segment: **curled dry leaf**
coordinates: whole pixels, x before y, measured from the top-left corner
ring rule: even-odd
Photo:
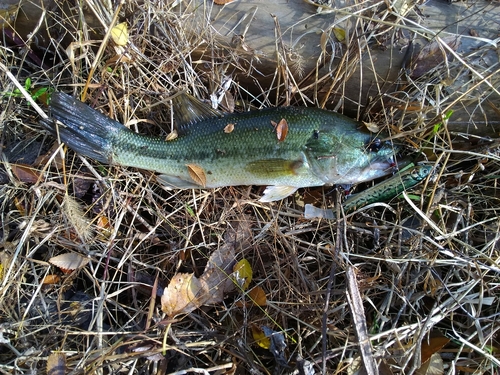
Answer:
[[[288,133],[288,124],[285,118],[281,119],[279,123],[272,121],[271,122],[275,129],[278,141],[280,142],[284,141]]]
[[[224,131],[225,133],[229,133],[233,132],[235,125],[236,124],[230,123],[225,126]]]
[[[177,138],[178,138],[178,134],[177,130],[174,129],[173,131],[168,134],[165,140],[168,142],[169,141],[171,141]]]
[[[203,187],[207,186],[206,185],[206,175],[204,169],[199,166],[195,164],[187,164],[188,171],[190,176],[197,184],[202,186]]]
[[[49,263],[50,263],[60,268],[63,272],[67,273],[72,271],[78,269],[82,268],[88,264],[90,260],[87,258],[75,253],[65,253],[49,259]]]
[[[420,368],[415,371],[415,375],[442,375],[444,372],[444,366],[443,361],[439,353],[435,353],[431,355],[429,360],[422,364]]]
[[[378,133],[380,130],[379,126],[375,123],[371,122],[364,122],[363,120],[363,123],[368,130],[373,133]]]

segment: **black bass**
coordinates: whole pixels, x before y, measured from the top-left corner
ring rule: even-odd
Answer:
[[[414,166],[394,175],[393,177],[362,192],[351,196],[343,203],[343,210],[345,215],[369,204],[386,201],[391,199],[397,196],[405,190],[415,186],[425,179],[429,175],[432,170],[432,166]],[[316,218],[336,219],[336,213],[332,210],[325,210],[314,207],[313,205],[307,204],[305,207],[305,216],[307,219]]]
[[[204,113],[202,102],[174,100],[174,114],[178,111],[178,137],[172,140],[138,134],[70,96],[57,92],[52,94],[50,105],[51,116],[63,124],[50,119],[42,122],[50,132],[78,153],[104,163],[134,167],[161,172],[160,180],[169,188],[211,188],[240,185],[269,185],[260,201],[267,202],[282,199],[302,187],[341,184],[352,184],[370,180],[392,173],[394,165],[394,146],[389,142],[383,142],[363,129],[360,123],[342,115],[317,108],[295,107],[272,108],[235,114],[222,114],[208,108]]]

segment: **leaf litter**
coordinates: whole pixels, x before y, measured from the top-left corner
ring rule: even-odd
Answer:
[[[229,226],[224,237],[224,244],[214,251],[209,258],[206,266],[201,276],[197,277],[193,274],[179,273],[174,275],[161,298],[161,302],[162,310],[170,317],[174,317],[180,314],[187,314],[202,306],[216,304],[222,302],[226,294],[235,290],[237,285],[237,280],[243,279],[245,283],[250,283],[251,278],[248,277],[248,267],[245,262],[240,262],[238,267],[235,268],[237,254],[236,251],[247,243],[250,232],[250,228],[247,222],[244,221],[237,224],[235,228]],[[241,276],[243,270],[245,275]],[[243,284],[241,288],[245,289]]]

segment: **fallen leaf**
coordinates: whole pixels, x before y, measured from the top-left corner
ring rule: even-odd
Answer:
[[[256,325],[252,325],[251,328],[252,336],[256,343],[261,347],[265,349],[269,349],[271,345],[270,339],[266,336],[261,328]]]
[[[224,131],[225,133],[229,133],[233,132],[235,125],[233,123],[229,123],[229,124],[225,126]]]
[[[364,122],[363,120],[363,123],[368,130],[373,133],[378,133],[380,130],[379,126],[375,123],[371,122]]]
[[[173,131],[168,134],[165,140],[168,142],[169,141],[171,141],[177,138],[178,138],[178,134],[177,130],[174,129]]]
[[[248,241],[248,237],[249,228],[248,223],[242,222],[234,229],[232,228],[227,230],[224,239],[225,243],[212,253],[209,259],[202,275],[198,278],[192,274],[176,274],[172,279],[161,298],[161,302],[162,310],[171,318],[181,313],[185,314],[191,312],[200,306],[218,303],[222,301],[225,295],[235,289],[235,285],[233,272],[236,254],[236,249],[240,247]]]
[[[285,337],[283,333],[275,331],[270,328],[266,326],[261,326],[264,333],[270,340],[270,345],[269,349],[275,358],[275,359],[280,365],[285,366],[287,365],[287,361],[285,355],[285,350],[287,346],[285,341]]]
[[[166,313],[170,318],[181,313],[186,314],[193,311],[203,304],[202,303],[199,298],[202,293],[202,287],[200,281],[193,274],[179,273],[173,277],[161,298],[162,311]]]
[[[202,186],[205,187],[206,185],[206,175],[204,169],[199,166],[195,164],[187,164],[188,171],[190,176],[197,184]]]
[[[434,40],[426,45],[412,62],[412,77],[417,78],[427,73],[441,63],[446,61],[448,55],[449,55],[448,51],[441,43],[446,43],[451,50],[456,51],[459,47],[461,38],[454,35],[443,37],[443,38]]]
[[[111,36],[115,44],[119,46],[125,46],[128,42],[129,40],[128,27],[126,22],[125,22],[118,24],[112,28],[111,32]]]
[[[243,259],[237,263],[234,267],[233,272],[233,277],[236,283],[241,287],[243,291],[247,290],[250,283],[252,279],[253,274],[251,266],[247,259]]]
[[[265,291],[259,286],[256,286],[247,293],[248,299],[249,300],[243,301],[245,300],[240,300],[236,301],[236,306],[240,307],[241,308],[245,306],[247,308],[253,306],[251,305],[261,306],[265,306],[267,303],[267,299]]]
[[[76,253],[65,253],[49,259],[49,263],[50,263],[56,266],[66,273],[70,272],[74,270],[79,269],[85,267],[89,263],[90,259],[82,256]]]
[[[431,338],[427,341],[422,342],[421,349],[421,360],[422,364],[429,360],[433,354],[437,353],[446,345],[447,345],[450,340],[446,337],[442,336],[437,336]]]
[[[333,27],[333,32],[336,38],[339,42],[344,42],[346,38],[346,34],[345,30],[339,27]]]
[[[215,4],[220,5],[224,5],[232,2],[235,0],[213,0]]]
[[[43,285],[47,285],[56,284],[60,282],[60,277],[59,275],[51,274],[45,276],[42,282]]]
[[[19,181],[26,183],[35,183],[39,180],[40,176],[39,172],[28,165],[18,164],[10,164],[11,169],[14,175],[16,176]]]
[[[267,303],[267,299],[265,291],[259,286],[256,286],[248,292],[248,296],[256,306],[265,306]]]
[[[275,129],[278,141],[280,142],[284,141],[288,133],[288,124],[285,118],[281,119],[279,123],[274,123],[276,122],[272,121],[271,122]]]

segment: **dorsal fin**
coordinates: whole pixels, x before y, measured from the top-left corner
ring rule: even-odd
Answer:
[[[184,92],[182,92],[172,97],[172,103],[175,121],[176,121],[178,128],[204,120],[216,117],[222,117],[223,113],[213,108],[194,97]]]

